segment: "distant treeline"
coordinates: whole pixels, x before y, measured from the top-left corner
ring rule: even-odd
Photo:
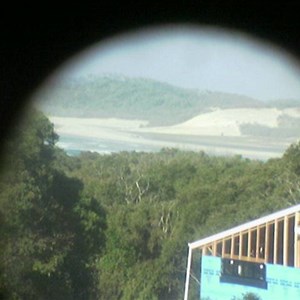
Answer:
[[[213,157],[201,152],[186,152],[173,149],[163,149],[158,153],[123,152],[107,155],[87,152],[75,157],[67,156],[64,151],[55,146],[58,137],[53,130],[53,126],[44,115],[36,111],[30,113],[22,125],[15,126],[15,134],[6,144],[7,154],[2,163],[2,174],[0,182],[0,298],[9,299],[165,299],[183,299],[187,248],[187,243],[300,202],[300,144],[291,145],[281,159],[272,159],[266,162],[245,159],[241,156],[227,157]],[[193,280],[190,299],[199,299],[199,285]],[[192,273],[198,277],[200,257],[195,256],[192,266]]]
[[[36,96],[36,100],[40,102],[40,107],[42,111],[48,115],[71,117],[112,117],[134,119],[144,119],[149,121],[150,125],[169,125],[179,123],[187,120],[209,110],[213,107],[226,108],[265,107],[264,103],[249,97],[227,93],[207,91],[201,91],[176,87],[169,84],[148,79],[136,78],[138,79],[110,76],[104,77],[94,77],[69,80],[69,81],[54,82],[40,91]]]
[[[300,118],[297,118],[286,115],[283,115],[278,118],[278,127],[270,127],[259,124],[254,124],[246,123],[239,126],[241,133],[244,135],[260,137],[267,137],[290,138],[299,138],[300,134]]]

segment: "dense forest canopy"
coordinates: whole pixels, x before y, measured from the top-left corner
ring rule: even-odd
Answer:
[[[299,109],[300,105],[300,99],[281,99],[265,102],[242,95],[213,91],[202,91],[195,89],[189,89],[173,86],[166,83],[144,78],[132,78],[114,75],[100,76],[93,75],[81,78],[54,80],[43,87],[34,97],[39,109],[49,116],[91,119],[96,118],[114,118],[130,120],[143,120],[141,127],[154,127],[161,126],[166,127],[187,122],[195,127],[194,134],[198,129],[198,135],[217,135],[207,128],[207,122],[193,119],[202,116],[213,118],[217,115],[207,115],[212,112],[219,113],[219,119],[210,127],[216,127],[222,123],[223,131],[216,136],[240,135],[247,138],[252,137],[260,139],[258,143],[267,138],[276,138],[283,143],[290,143],[299,137],[300,123]],[[231,126],[235,126],[234,131],[225,130]],[[267,114],[265,119],[260,115],[263,111]],[[245,116],[240,120],[239,116]],[[200,131],[204,126],[205,130]],[[172,140],[175,135],[171,135]]]
[[[50,85],[46,86],[36,95],[36,99],[40,104],[41,109],[48,115],[62,116],[67,117],[110,117],[130,119],[134,119],[139,118],[144,120],[148,120],[151,125],[169,125],[179,123],[187,120],[211,109],[211,107],[218,107],[222,109],[235,108],[255,108],[270,107],[274,106],[246,96],[220,92],[208,91],[201,91],[194,89],[187,89],[173,86],[169,84],[149,79],[141,78],[130,78],[122,76],[92,76],[87,78],[71,79],[63,81],[54,81]],[[294,100],[292,107],[299,106],[300,100]],[[278,101],[273,105],[282,105],[282,102]]]
[[[225,157],[208,156],[205,152],[190,152],[173,149],[162,149],[159,153],[125,152],[102,155],[90,152],[84,152],[72,158],[55,145],[58,138],[49,120],[40,112],[32,110],[20,125],[16,126],[15,134],[6,144],[7,155],[2,163],[2,171],[0,185],[0,216],[1,230],[0,285],[1,297],[8,299],[183,299],[187,243],[283,208],[299,203],[300,189],[300,144],[292,144],[281,158],[264,162],[246,159],[241,156]],[[191,299],[199,299],[199,287],[194,281]],[[197,260],[193,265],[193,273],[197,276]]]

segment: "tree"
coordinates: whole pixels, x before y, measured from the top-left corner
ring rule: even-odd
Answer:
[[[0,265],[1,269],[0,286],[9,299],[63,299],[86,298],[92,283],[88,270],[87,265],[92,263],[92,257],[96,247],[101,248],[104,236],[101,231],[105,226],[105,215],[100,213],[101,207],[94,208],[92,200],[81,199],[81,193],[83,186],[80,180],[68,177],[60,170],[55,167],[55,157],[57,136],[53,130],[53,126],[41,113],[34,111],[23,122],[16,127],[15,134],[7,143],[6,165],[0,181],[0,215],[2,219],[1,252]],[[98,214],[96,219],[93,213]]]

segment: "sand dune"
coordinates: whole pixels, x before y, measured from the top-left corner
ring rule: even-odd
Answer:
[[[281,110],[274,108],[263,108],[259,109],[255,108],[244,108],[242,109],[228,109],[224,110],[220,109],[216,109],[210,112],[199,115],[183,123],[167,127],[158,127],[147,129],[145,131],[169,134],[174,134],[216,136],[220,136],[224,135],[229,136],[241,136],[239,125],[247,123],[254,124],[258,124],[274,128],[278,126],[278,117],[284,115],[288,115],[292,117],[300,117],[300,110],[296,108]]]
[[[210,112],[201,114],[185,122],[173,126],[155,127],[145,127],[149,123],[144,120],[130,120],[111,118],[104,119],[88,118],[79,118],[49,117],[52,123],[53,122],[58,133],[72,134],[82,136],[113,138],[117,136],[129,134],[133,132],[138,133],[159,133],[183,135],[219,136],[223,135],[230,136],[241,136],[239,125],[247,123],[254,124],[258,124],[274,128],[278,126],[278,117],[285,115],[293,117],[300,117],[300,109],[294,108],[281,110],[273,108],[264,108],[260,109],[254,108],[243,108],[241,109],[215,109]]]
[[[148,127],[148,122],[144,120],[130,120],[111,118],[106,119],[82,118],[48,117],[54,125],[56,132],[63,138],[68,136],[98,140],[102,143],[117,142],[125,147],[129,145],[134,148],[136,146],[145,149],[160,149],[164,147],[170,147],[188,150],[202,150],[214,153],[233,154],[241,154],[248,157],[260,157],[264,159],[281,155],[291,142],[290,140],[282,139],[267,140],[260,138],[253,138],[242,136],[239,127],[241,124],[248,123],[265,125],[273,128],[278,126],[278,117],[284,115],[300,118],[300,109],[290,109],[280,110],[272,108],[265,109],[226,109],[228,110],[215,109],[210,112],[201,114],[183,123],[171,126],[161,127]]]

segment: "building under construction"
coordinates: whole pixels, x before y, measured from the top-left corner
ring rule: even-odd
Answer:
[[[244,224],[189,244],[185,291],[185,300],[188,300],[191,274],[192,256],[196,251],[200,251],[201,267],[199,271],[200,283],[200,299],[220,300],[242,299],[242,295],[249,293],[256,295],[258,299],[300,299],[300,204]]]

